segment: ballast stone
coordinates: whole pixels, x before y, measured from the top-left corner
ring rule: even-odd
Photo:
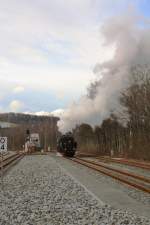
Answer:
[[[7,175],[4,177],[5,193],[0,189],[0,200],[1,198],[0,207],[0,224],[7,225],[55,225],[122,225],[149,225],[150,221],[145,218],[138,217],[128,212],[120,210],[116,210],[107,205],[102,205],[81,186],[77,183],[63,171],[61,169],[52,158],[45,156],[27,156],[9,171]]]

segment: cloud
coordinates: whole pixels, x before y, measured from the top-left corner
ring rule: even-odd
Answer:
[[[85,69],[81,69],[77,68],[75,69],[71,68],[63,67],[63,69],[60,67],[56,68],[58,67],[49,68],[49,66],[41,67],[42,66],[36,67],[28,67],[20,65],[16,66],[16,65],[11,63],[9,67],[3,67],[3,71],[5,71],[5,75],[0,75],[0,79],[4,83],[16,85],[21,83],[23,87],[27,87],[31,89],[32,89],[33,92],[39,90],[40,92],[46,90],[55,92],[57,96],[63,95],[61,96],[64,97],[70,94],[72,96],[78,96],[82,94],[85,88],[88,84],[90,79],[91,80],[94,76],[91,70]]]
[[[111,13],[113,4],[116,11],[123,6],[127,6],[130,1],[126,0],[116,1],[116,3],[112,0],[81,0],[83,1],[75,0],[66,1],[64,0],[57,0],[53,1],[45,0],[39,0],[36,2],[32,0],[22,1],[19,2],[15,0],[12,2],[6,0],[1,3],[0,11],[1,15],[0,20],[0,30],[1,40],[0,45],[1,51],[0,55],[4,56],[15,63],[30,64],[42,63],[44,67],[44,63],[55,63],[57,64],[63,61],[68,65],[73,63],[76,65],[83,65],[89,66],[96,62],[100,57],[103,58],[105,51],[101,52],[101,48],[99,43],[98,32],[99,26],[102,22],[103,16]]]
[[[18,86],[13,89],[13,93],[17,94],[20,93],[24,92],[25,88],[22,86]]]
[[[28,112],[24,112],[24,114],[27,114],[41,116],[51,116],[51,113],[50,112],[42,111],[36,112],[32,112],[26,111]]]
[[[24,103],[18,100],[13,100],[9,105],[9,107],[12,113],[13,112],[19,112],[23,109],[24,105]]]
[[[33,48],[35,47],[26,46],[24,47],[20,47],[13,50],[12,57],[15,57],[19,62],[27,64],[30,63],[34,64],[41,63],[47,63],[48,58],[47,53],[39,49]]]
[[[70,98],[75,99],[83,94],[88,84],[94,77],[92,71],[96,62],[103,62],[112,58],[114,49],[103,45],[103,38],[99,31],[104,19],[110,15],[120,13],[127,8],[130,3],[139,2],[136,0],[73,0],[68,1],[64,0],[26,0],[21,1],[15,0],[5,0],[0,3],[0,64],[0,88],[5,98],[5,102],[9,102],[12,94],[11,90],[15,86],[29,87],[34,94],[30,96],[33,103],[35,94],[38,89],[40,92],[45,91],[55,92],[55,96],[60,96],[62,103],[69,95],[69,103]],[[19,100],[24,102],[23,94],[25,97],[26,91],[19,96]],[[42,104],[38,102],[38,106],[47,111],[48,109],[42,108]],[[47,103],[52,101],[47,94]],[[6,84],[4,89],[4,83],[10,85],[11,89]],[[14,94],[20,93],[21,90],[13,93]],[[28,105],[27,101],[24,105]]]
[[[52,116],[61,117],[63,114],[65,110],[63,109],[59,109],[49,112],[45,111],[33,112],[27,111],[23,113],[26,114],[41,116]]]
[[[63,109],[58,109],[53,111],[52,110],[51,115],[57,116],[55,117],[60,117],[60,118],[64,115],[62,114],[66,111]]]

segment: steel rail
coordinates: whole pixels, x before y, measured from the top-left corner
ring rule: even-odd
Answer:
[[[125,159],[119,159],[111,158],[99,157],[95,157],[98,159],[104,159],[110,162],[115,162],[121,164],[129,165],[130,166],[137,167],[143,169],[150,170],[150,165],[147,163],[138,162],[134,161],[130,160],[132,161]]]
[[[146,186],[143,184],[136,182],[138,181],[133,180],[134,179],[138,179],[139,181],[139,178],[132,177],[132,179],[131,180],[131,176],[129,176],[126,174],[121,173],[121,170],[120,172],[111,170],[109,167],[109,169],[104,167],[104,166],[98,164],[94,162],[94,163],[90,161],[83,159],[77,158],[72,159],[73,161],[81,164],[97,171],[113,178],[119,181],[135,188],[143,191],[150,194],[150,188]],[[136,177],[139,175],[135,175]],[[149,179],[148,182],[149,184]],[[146,182],[148,181],[143,181]],[[129,179],[130,177],[130,181]],[[141,176],[140,177],[141,179]]]
[[[18,159],[23,157],[24,155],[25,154],[21,154],[17,153],[15,154],[3,159],[3,160],[0,164],[0,170],[3,168],[5,168],[13,162]]]
[[[7,160],[8,159],[10,159],[18,155],[18,153],[15,153],[7,156],[6,154],[7,157],[3,158],[3,162]],[[4,154],[4,156],[5,156],[5,155]]]
[[[112,166],[104,165],[104,162],[103,164],[100,162],[94,162],[96,161],[81,159],[84,160],[85,160],[86,163],[87,161],[91,162],[93,165],[100,166],[109,170],[125,175],[139,180],[142,181],[149,183],[150,183],[150,179],[147,177],[143,176],[133,173],[125,171],[126,170],[117,169]],[[81,158],[75,157],[78,159],[79,159]]]

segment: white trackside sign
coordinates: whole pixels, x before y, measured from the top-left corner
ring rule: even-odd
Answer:
[[[7,150],[7,137],[0,137],[0,152],[6,152]]]

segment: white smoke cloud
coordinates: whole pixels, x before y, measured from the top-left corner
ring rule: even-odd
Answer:
[[[121,91],[129,85],[130,77],[130,71],[133,66],[149,64],[150,62],[150,47],[149,43],[150,37],[150,29],[146,23],[145,23],[144,19],[138,16],[132,11],[126,15],[114,18],[112,18],[108,21],[102,26],[101,31],[104,37],[105,41],[104,46],[108,48],[114,47],[115,49],[113,58],[99,64],[95,67],[96,79],[96,85],[92,85],[88,92],[85,96],[81,98],[79,102],[74,103],[69,107],[64,112],[58,124],[60,131],[64,132],[73,128],[76,124],[87,123],[91,124],[92,126],[99,125],[110,115],[112,111],[116,111],[120,108],[119,99]],[[94,96],[90,97],[90,93],[94,92]]]

